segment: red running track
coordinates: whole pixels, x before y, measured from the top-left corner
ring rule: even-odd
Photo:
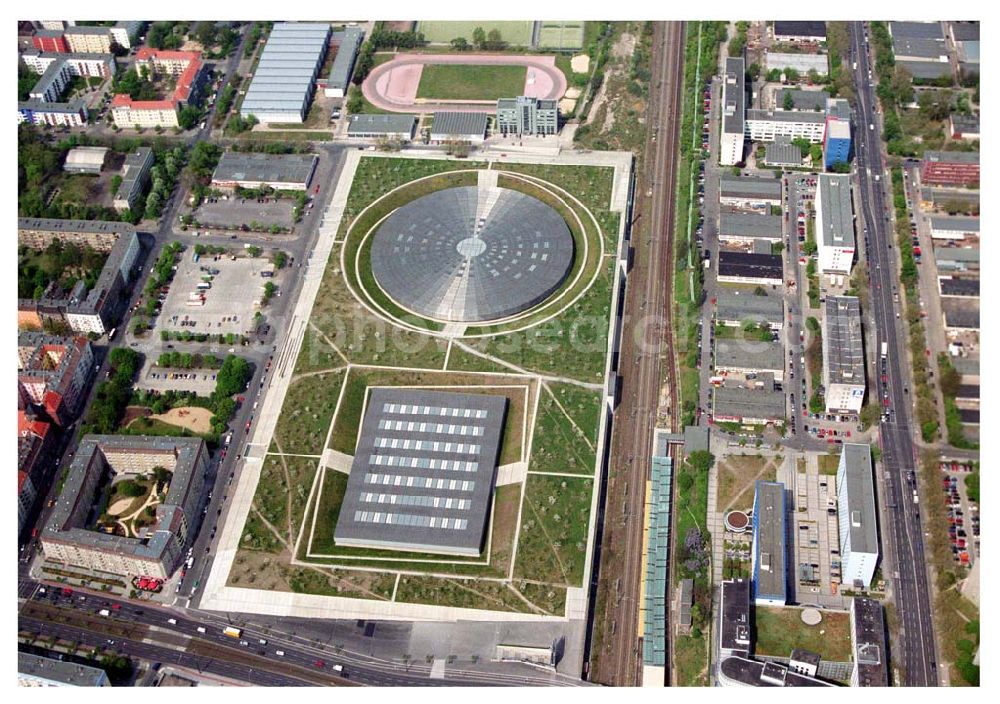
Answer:
[[[495,101],[467,101],[453,100],[443,101],[417,100],[416,95],[424,65],[431,64],[492,65],[524,65],[528,71],[523,95],[543,99],[559,99],[565,94],[567,87],[566,77],[555,65],[555,56],[459,55],[405,54],[374,68],[362,84],[363,95],[373,105],[380,109],[393,112],[428,112],[452,110],[479,112],[494,112]]]

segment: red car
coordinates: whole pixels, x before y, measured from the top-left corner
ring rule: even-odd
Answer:
[[[316,667],[321,669],[325,667],[325,662],[322,660],[317,660],[312,664]]]

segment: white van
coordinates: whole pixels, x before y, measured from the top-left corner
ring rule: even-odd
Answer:
[[[177,624],[177,620],[173,618],[170,618],[167,620],[168,624],[175,625]]]
[[[206,633],[206,628],[204,627],[197,627],[196,629],[198,633],[202,633],[202,634]]]
[[[284,656],[285,654],[286,653],[282,650],[276,650],[275,653],[278,656]]]

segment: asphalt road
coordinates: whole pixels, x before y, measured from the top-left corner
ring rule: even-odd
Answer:
[[[861,223],[865,229],[871,285],[871,308],[877,333],[876,349],[887,343],[888,354],[884,364],[879,360],[879,375],[886,373],[887,383],[878,382],[873,391],[880,399],[888,395],[889,419],[879,426],[887,510],[881,525],[888,530],[892,571],[891,582],[900,621],[899,644],[893,655],[902,671],[905,686],[936,686],[938,682],[933,624],[919,506],[914,500],[916,486],[907,475],[916,465],[910,414],[910,397],[903,389],[909,386],[909,367],[903,364],[906,360],[906,337],[900,328],[899,312],[895,310],[892,291],[898,280],[896,254],[892,247],[894,233],[890,217],[892,206],[885,194],[887,173],[882,159],[881,128],[875,109],[875,90],[868,78],[871,62],[861,22],[850,23],[852,60],[856,60],[855,81],[857,92],[856,115],[856,167],[861,193]]]
[[[374,686],[551,686],[580,684],[578,680],[523,668],[523,672],[499,671],[488,664],[479,670],[466,668],[465,664],[448,666],[442,679],[430,679],[431,665],[423,661],[406,663],[363,653],[365,641],[374,639],[380,629],[384,638],[398,640],[409,636],[406,624],[363,622],[304,620],[305,631],[289,630],[290,622],[275,623],[273,627],[244,620],[243,615],[196,611],[183,612],[148,603],[137,603],[77,589],[65,596],[59,587],[47,587],[45,595],[38,592],[36,583],[21,579],[18,597],[32,602],[54,605],[93,617],[101,609],[111,609],[110,622],[119,621],[151,627],[141,642],[113,636],[116,650],[157,662],[178,664],[191,667],[204,662],[183,662],[175,658],[176,650],[160,648],[147,654],[131,648],[135,645],[163,643],[177,649],[179,641],[189,651],[198,651],[192,644],[208,644],[229,649],[232,655],[224,659],[234,667],[243,669],[230,672],[211,671],[244,680],[247,669],[241,662],[260,658],[267,662],[253,668],[256,676],[264,666],[276,669],[291,665],[318,670],[329,678],[343,676],[353,683]],[[59,629],[68,626],[20,614],[19,628],[64,637]],[[66,636],[72,639],[103,646],[109,635],[96,630],[69,626],[77,631],[86,631],[86,637]],[[222,633],[229,624],[243,629],[240,638],[234,639]],[[253,684],[285,684],[281,682],[265,682],[254,679]],[[333,673],[334,665],[343,665],[343,673]],[[325,632],[326,639],[319,638],[319,631]],[[366,635],[366,626],[372,630],[372,635]]]

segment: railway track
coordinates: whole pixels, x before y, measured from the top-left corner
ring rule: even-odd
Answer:
[[[600,608],[595,618],[603,620],[603,642],[597,644],[597,668],[590,673],[592,680],[613,686],[641,685],[642,665],[639,598],[642,584],[643,530],[645,487],[650,468],[654,430],[660,420],[661,361],[667,362],[666,377],[673,408],[676,383],[672,335],[673,236],[681,90],[683,81],[684,23],[659,21],[654,28],[647,140],[637,181],[632,240],[634,268],[630,274],[625,300],[623,335],[619,367],[622,378],[621,399],[613,430],[603,537],[607,558],[603,559],[598,587]],[[676,413],[669,413],[671,425],[676,424]]]

